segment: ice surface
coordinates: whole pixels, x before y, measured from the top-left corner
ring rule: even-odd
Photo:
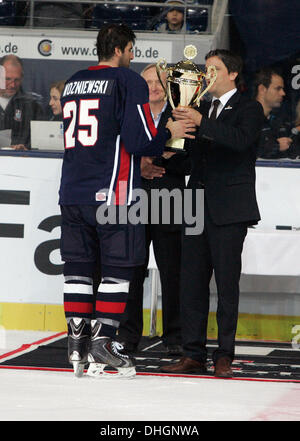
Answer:
[[[72,373],[65,372],[7,369],[1,368],[0,373],[0,421],[97,421],[105,423],[115,421],[168,421],[172,422],[185,421],[300,421],[300,383],[293,383],[235,380],[157,377],[151,376],[138,376],[132,380],[120,379],[97,379],[89,377],[75,378]],[[5,348],[0,348],[0,353],[6,353],[26,343],[31,343],[50,335],[52,333],[15,331],[5,331]]]

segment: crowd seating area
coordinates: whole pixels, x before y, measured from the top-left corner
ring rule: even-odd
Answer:
[[[161,8],[157,6],[142,6],[137,3],[135,6],[127,5],[122,5],[100,4],[95,6],[92,12],[91,25],[92,28],[98,28],[110,21],[123,21],[129,24],[130,27],[135,30],[154,30],[157,25],[164,20],[164,16],[165,8]],[[186,11],[186,20],[188,31],[193,32],[206,32],[208,25],[208,12],[207,8],[199,7],[195,8],[197,2],[188,2],[189,6]]]
[[[3,26],[12,26],[16,25],[16,20],[17,14],[16,7],[16,3],[12,1],[11,2],[7,1],[2,1],[0,4],[0,24]]]
[[[97,29],[108,22],[126,22],[133,30],[146,31],[150,31],[155,30],[157,25],[165,19],[166,7],[159,7],[159,3],[163,4],[166,0],[156,0],[152,2],[145,0],[127,0],[127,4],[119,0],[113,0],[115,1],[86,3],[69,2],[75,5],[79,5],[82,10],[81,16],[83,25],[79,26],[88,29]],[[61,7],[65,7],[68,2],[43,2],[35,0],[33,10],[31,9],[29,1],[22,1],[0,0],[0,26],[22,26],[45,27],[53,27],[56,21],[60,28],[59,15],[55,12]],[[185,19],[187,32],[200,33],[209,31],[209,24],[210,10],[213,0],[187,0],[185,5],[186,11]],[[71,14],[70,17],[66,17],[65,26],[69,28],[72,27],[72,19],[75,29],[78,22]],[[43,13],[43,26],[39,26],[41,15],[39,9],[42,3],[44,8],[47,3],[48,8]],[[153,7],[150,3],[154,3]]]

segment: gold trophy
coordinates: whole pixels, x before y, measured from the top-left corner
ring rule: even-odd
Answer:
[[[184,55],[187,60],[179,61],[174,67],[167,67],[166,59],[160,59],[156,65],[157,74],[160,82],[173,109],[179,106],[188,107],[195,107],[200,105],[201,98],[211,87],[215,81],[217,76],[217,72],[215,66],[209,66],[206,73],[202,72],[191,60],[195,58],[197,54],[197,48],[193,45],[189,45],[184,48]],[[167,141],[166,146],[170,151],[184,151],[184,147],[185,139],[180,138]],[[160,77],[161,72],[167,72],[166,87]],[[206,84],[203,83],[205,79]]]

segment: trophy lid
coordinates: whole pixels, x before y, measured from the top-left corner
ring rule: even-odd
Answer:
[[[175,72],[176,71],[183,72],[200,73],[202,72],[198,69],[198,68],[192,61],[188,60],[181,60],[183,61],[179,61],[174,67]]]
[[[201,74],[201,72],[196,65],[191,60],[196,57],[197,53],[197,48],[193,45],[187,45],[184,49],[184,55],[186,58],[186,60],[179,61],[174,67],[175,72],[176,71],[183,72],[188,72],[192,73]]]
[[[184,52],[183,52],[186,59],[190,60],[194,59],[197,55],[197,50],[196,46],[192,45],[188,45],[184,47]]]

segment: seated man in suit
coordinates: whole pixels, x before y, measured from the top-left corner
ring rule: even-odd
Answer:
[[[218,295],[217,315],[218,335],[218,348],[213,352],[214,374],[218,377],[232,377],[231,365],[234,358],[235,338],[238,316],[239,288],[239,280],[241,272],[241,254],[248,226],[256,224],[260,218],[255,191],[255,167],[257,143],[264,117],[262,107],[257,101],[252,101],[240,94],[237,90],[238,77],[242,69],[242,61],[239,57],[226,50],[209,51],[206,57],[206,67],[214,65],[217,71],[217,78],[210,90],[212,102],[202,101],[199,111],[191,108],[178,108],[173,111],[173,116],[177,119],[190,117],[198,127],[190,153],[192,169],[188,187],[192,189],[194,199],[201,188],[204,192],[204,224],[203,233],[196,235],[189,235],[184,231],[182,250],[181,277],[181,301],[182,335],[184,356],[177,362],[162,367],[163,372],[182,373],[205,372],[207,356],[206,340],[209,309],[209,284],[214,271]]]
[[[11,54],[1,58],[0,63],[5,69],[5,89],[0,91],[0,130],[11,129],[11,147],[18,150],[30,149],[30,120],[41,120],[45,119],[45,112],[41,96],[31,92],[25,92],[22,87],[23,75],[23,64],[21,58]]]
[[[150,244],[152,241],[156,262],[159,270],[162,290],[163,342],[169,354],[181,354],[181,339],[179,309],[179,282],[181,247],[181,225],[175,224],[172,212],[171,215],[170,224],[151,224],[151,205],[148,212],[149,216],[149,222],[146,226],[146,251],[147,257],[145,265],[135,268],[133,280],[131,281],[127,305],[119,329],[119,338],[123,343],[127,352],[134,352],[137,348],[142,335],[143,327],[143,286],[147,271]],[[185,174],[189,173],[190,161],[184,154],[176,154],[168,152],[166,155],[169,159],[162,157],[142,157],[141,164],[142,186],[147,192],[149,202],[151,198],[151,189],[166,189],[170,191],[177,189],[183,190],[185,186]],[[149,102],[152,115],[156,127],[163,127],[171,115],[171,106],[166,102],[164,90],[157,76],[155,64],[149,64],[141,73],[149,87]],[[166,73],[162,73],[162,80],[166,82]]]

